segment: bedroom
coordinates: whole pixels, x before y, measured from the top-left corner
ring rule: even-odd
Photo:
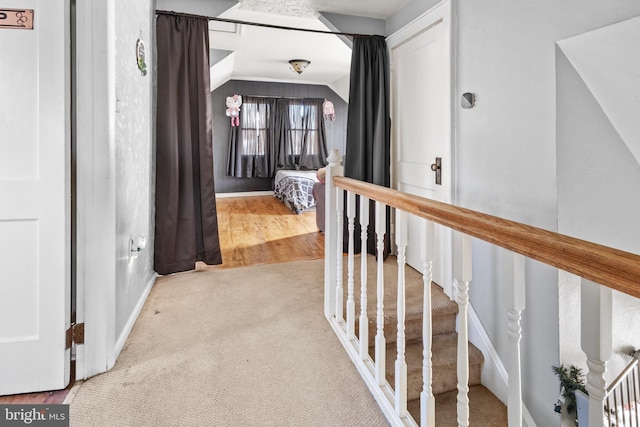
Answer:
[[[239,171],[235,174],[230,170],[231,140],[232,130],[245,128],[248,96],[284,101],[316,100],[316,104],[328,100],[334,107],[334,115],[322,115],[320,120],[314,121],[324,126],[326,151],[337,149],[344,154],[346,133],[348,86],[351,50],[347,44],[334,35],[306,33],[211,21],[210,28],[213,122],[214,158],[214,179],[217,198],[221,201],[228,197],[253,197],[245,200],[243,204],[254,202],[261,205],[273,195],[276,184],[281,178],[270,173],[265,177],[256,177],[257,171]],[[328,31],[327,27],[315,19],[295,17],[279,17],[276,24],[296,28],[315,28]],[[234,127],[226,113],[226,98],[237,94],[245,99],[240,108],[241,127]],[[240,10],[236,6],[220,16],[224,18],[250,22],[265,22],[265,14]],[[286,203],[291,209],[277,211],[295,217],[294,212],[315,209],[309,186],[309,202]],[[301,181],[306,184],[316,179],[315,166],[309,171],[293,172],[294,177],[285,178],[279,185],[298,180],[298,176],[307,175]],[[303,57],[312,63],[301,73],[296,73],[288,63],[289,59]],[[296,218],[282,218],[288,222],[295,222]],[[293,169],[297,166],[290,166],[276,169]],[[167,9],[175,10],[171,4],[166,4]],[[294,34],[297,42],[289,42]],[[300,218],[299,223],[303,224],[307,220]],[[263,40],[272,41],[266,45]],[[307,166],[299,169],[311,169]]]
[[[214,159],[214,177],[217,197],[256,195],[270,194],[274,189],[274,176],[266,177],[243,177],[229,176],[227,172],[230,133],[232,128],[229,118],[225,114],[226,109],[225,102],[226,97],[236,94],[244,96],[250,95],[265,96],[271,98],[309,98],[330,100],[335,105],[335,120],[323,119],[326,137],[326,146],[328,150],[337,149],[343,154],[346,134],[347,104],[327,86],[305,84],[283,83],[237,80],[230,80],[212,92],[213,119]],[[311,171],[310,177],[315,176],[315,172]],[[287,67],[286,62],[283,67]]]

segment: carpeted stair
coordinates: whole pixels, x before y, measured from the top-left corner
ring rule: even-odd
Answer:
[[[432,386],[436,401],[436,425],[445,427],[457,425],[457,335],[455,328],[458,305],[449,299],[438,285],[431,284],[432,308]],[[405,357],[408,372],[407,381],[408,408],[415,421],[420,422],[420,394],[423,387],[422,374],[423,352],[422,343],[423,285],[422,276],[408,265],[405,271],[405,343]],[[469,343],[469,373],[470,425],[475,426],[507,426],[506,407],[491,392],[481,385],[481,373],[484,360],[482,353],[476,347]],[[386,354],[386,376],[390,385],[394,388],[395,362],[397,355],[397,264],[394,257],[390,257],[385,261],[384,276],[385,289],[384,308],[385,319],[384,332],[387,345]],[[368,276],[367,299],[367,311],[369,334],[370,356],[375,359],[376,312],[377,308],[375,259],[369,255],[367,266]],[[355,287],[354,297],[356,308],[356,335],[359,334],[360,303],[359,299],[360,287],[359,257],[356,256],[354,276]],[[347,281],[345,276],[345,302]]]

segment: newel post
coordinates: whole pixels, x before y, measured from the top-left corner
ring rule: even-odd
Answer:
[[[581,295],[581,347],[587,357],[588,370],[586,387],[589,395],[589,427],[604,427],[604,403],[606,396],[606,382],[605,375],[607,361],[612,353],[612,289],[582,278]]]
[[[333,183],[333,176],[344,176],[344,169],[341,163],[342,159],[338,150],[333,149],[327,159],[328,164],[326,168],[325,181],[325,267],[324,275],[325,285],[325,292],[324,309],[325,317],[329,318],[335,315],[336,305],[337,256],[338,233],[337,204],[337,193]]]

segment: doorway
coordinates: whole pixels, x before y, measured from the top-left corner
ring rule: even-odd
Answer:
[[[451,110],[452,84],[451,2],[445,1],[429,11],[415,22],[387,39],[391,54],[392,110],[392,186],[401,191],[447,203],[451,202],[453,170],[452,151],[452,114]],[[433,280],[442,286],[448,295],[452,296],[452,238],[450,229],[436,225],[435,230],[436,259],[433,266]],[[423,268],[423,251],[426,246],[426,225],[424,220],[410,215],[408,225],[407,263],[420,272]]]

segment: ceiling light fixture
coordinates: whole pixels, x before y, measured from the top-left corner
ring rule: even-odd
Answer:
[[[293,59],[288,62],[291,66],[291,67],[296,73],[300,75],[306,68],[310,63],[310,61],[302,59]]]

